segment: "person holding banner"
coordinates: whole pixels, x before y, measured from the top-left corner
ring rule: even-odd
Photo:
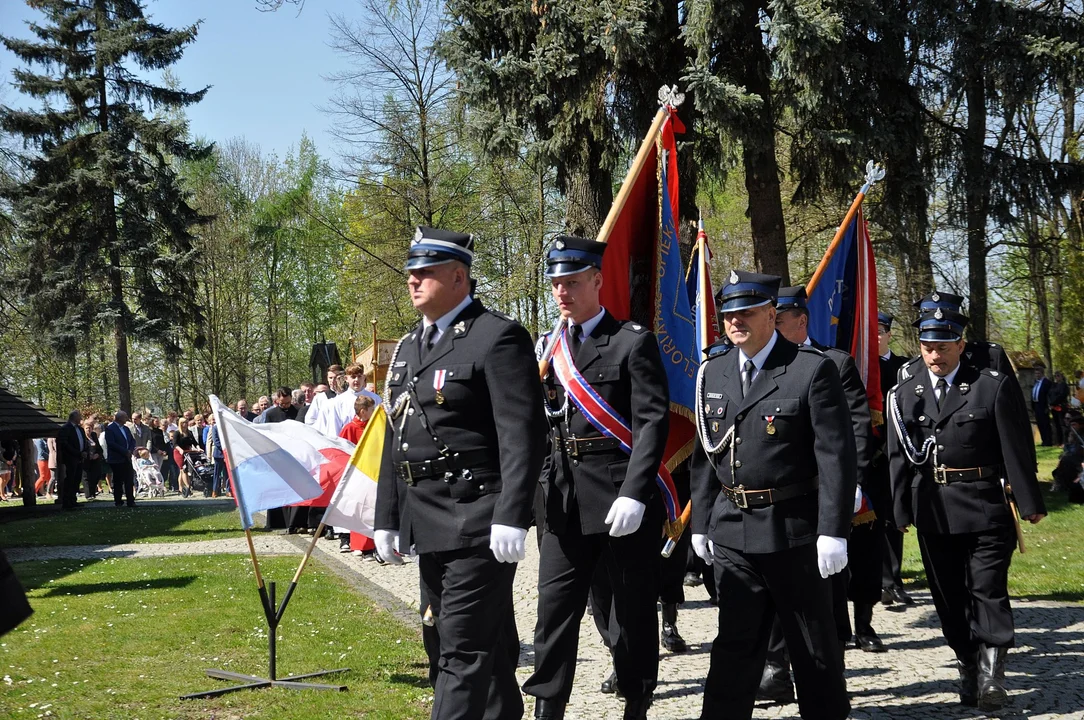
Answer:
[[[561,316],[568,321],[557,337],[542,340],[555,343],[552,364],[544,382],[552,438],[549,470],[543,478],[545,524],[540,545],[538,617],[535,634],[535,670],[522,689],[536,698],[535,718],[561,720],[572,691],[576,666],[579,629],[596,567],[601,565],[614,591],[611,605],[612,649],[618,689],[625,700],[624,719],[645,719],[657,683],[659,648],[657,612],[663,505],[656,487],[669,429],[669,391],[657,339],[645,326],[616,319],[600,305],[599,294],[604,281],[601,269],[606,244],[572,236],[558,236],[548,252],[546,273]]]
[[[699,557],[714,565],[720,603],[719,632],[713,643],[701,718],[751,718],[775,615],[779,617],[792,665],[802,719],[843,720],[850,711],[843,674],[842,654],[834,623],[831,576],[845,569],[856,487],[856,448],[847,401],[835,364],[819,350],[790,342],[776,331],[776,301],[781,280],[775,276],[733,270],[717,298],[731,346],[719,345],[701,365],[697,379],[697,443],[692,459],[692,544]]]
[[[902,532],[914,524],[930,590],[946,641],[958,657],[961,704],[994,711],[1007,702],[1004,677],[1007,650],[1014,645],[1014,625],[1007,587],[1007,574],[1019,533],[1015,502],[1021,517],[1036,524],[1047,514],[1029,449],[1032,441],[1026,413],[1022,412],[1018,392],[1004,372],[961,362],[966,347],[962,338],[968,319],[961,313],[939,307],[917,319],[923,368],[901,381],[889,394],[888,443],[895,522]]]
[[[523,703],[515,675],[519,652],[512,593],[516,564],[525,558],[525,539],[531,519],[532,500],[544,457],[546,425],[531,338],[525,329],[509,317],[490,311],[470,296],[474,238],[468,235],[419,226],[409,250],[406,266],[410,296],[423,321],[395,347],[387,374],[384,407],[388,420],[378,482],[374,539],[379,555],[390,563],[402,563],[398,551],[407,552],[413,546],[418,555],[424,643],[429,659],[434,696],[432,720],[511,720],[523,717]]]

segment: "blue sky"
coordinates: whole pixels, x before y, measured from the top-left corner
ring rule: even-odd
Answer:
[[[282,157],[307,132],[326,159],[335,159],[337,144],[328,132],[331,119],[317,108],[325,106],[334,88],[321,77],[345,68],[345,60],[328,46],[330,26],[328,12],[356,15],[361,7],[349,0],[307,0],[300,16],[291,4],[274,13],[260,12],[253,0],[160,0],[147,3],[146,12],[157,22],[174,28],[203,20],[198,36],[172,70],[186,89],[193,90],[208,85],[213,86],[202,102],[186,109],[193,133],[218,142],[241,136]],[[30,37],[25,21],[41,17],[19,0],[0,0],[0,34]],[[4,85],[0,103],[23,106],[24,101],[11,85],[11,72],[18,60],[0,44],[0,80]]]

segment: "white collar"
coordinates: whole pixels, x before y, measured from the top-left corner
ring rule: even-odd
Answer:
[[[885,354],[880,356],[883,360],[887,361],[891,359],[892,355],[892,351],[890,350]]]
[[[944,376],[944,379],[949,387],[954,386],[954,380],[961,366],[959,363],[951,372]],[[930,378],[931,387],[935,387],[938,380],[943,378],[936,375],[930,370],[928,368],[928,374]]]
[[[423,316],[423,330],[434,324],[438,327],[438,333],[443,334],[461,312],[473,302],[473,298],[468,294],[462,301],[449,312],[436,320],[435,322],[431,322]]]
[[[744,368],[746,360],[751,360],[758,371],[762,368],[768,356],[774,347],[779,336],[777,331],[773,331],[772,336],[766,345],[751,358],[739,346],[738,351],[739,369]]]
[[[582,331],[582,335],[581,340],[591,336],[594,330],[601,321],[605,314],[605,308],[601,308],[598,314],[580,324]],[[569,324],[570,332],[575,323],[570,320]]]

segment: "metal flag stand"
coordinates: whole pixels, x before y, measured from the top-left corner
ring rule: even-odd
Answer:
[[[272,581],[266,588],[258,566],[250,530],[246,529],[246,535],[258,583],[258,589],[268,627],[268,641],[269,657],[268,674],[266,678],[218,669],[206,669],[206,675],[216,679],[237,681],[241,684],[180,696],[180,699],[212,698],[239,690],[272,687],[295,689],[347,691],[347,685],[332,685],[302,682],[303,680],[335,673],[348,672],[350,668],[340,668],[278,678],[276,663],[276,639],[277,629],[300,576],[320,534],[315,534],[305,555],[279,606],[275,607],[276,584]]]
[[[212,678],[240,682],[241,684],[180,696],[181,700],[217,697],[235,691],[268,687],[279,687],[294,689],[347,691],[347,685],[331,685],[303,682],[307,679],[337,673],[348,672],[350,668],[340,668],[278,678],[276,662],[276,641],[277,629],[304,569],[324,528],[322,521],[308,547],[279,605],[275,607],[276,586],[273,581],[266,588],[258,563],[250,527],[245,524],[244,530],[257,582],[260,599],[268,627],[268,647],[269,653],[268,678],[217,669],[206,669],[206,675]],[[231,457],[227,432],[223,428],[219,432],[226,458]],[[233,475],[232,462],[226,462],[226,468],[235,494],[240,494],[240,489]],[[216,424],[222,427],[219,408],[215,407]]]

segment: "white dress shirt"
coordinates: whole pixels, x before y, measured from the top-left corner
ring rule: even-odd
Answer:
[[[774,347],[778,337],[778,332],[774,331],[772,336],[766,345],[751,358],[739,346],[738,351],[738,363],[739,371],[744,377],[744,369],[746,361],[752,360],[754,367],[753,376],[749,381],[750,385],[758,376],[768,356]]]
[[[594,330],[605,315],[605,308],[601,308],[598,314],[580,324],[582,330],[581,341],[591,336]],[[568,326],[569,337],[572,337],[572,329],[576,324],[570,318]]]
[[[434,323],[423,317],[423,323],[422,338],[427,329],[434,324],[438,327],[432,341],[432,345],[435,346],[450,325],[461,312],[473,302],[473,298],[468,294],[458,305],[449,312],[439,318]]]
[[[932,389],[936,388],[937,380],[944,379],[947,385],[945,393],[954,385],[954,380],[960,368],[959,363],[953,370],[943,377],[938,376],[928,369],[928,373]],[[942,397],[937,399],[939,403],[945,399]]]

